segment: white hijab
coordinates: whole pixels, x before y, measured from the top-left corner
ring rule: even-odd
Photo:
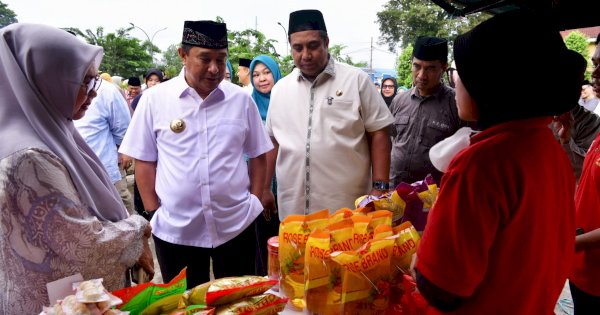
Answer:
[[[0,29],[0,71],[3,75],[0,79],[0,160],[19,150],[30,148],[38,148],[51,151],[61,159],[67,169],[84,205],[88,206],[91,213],[104,221],[116,221],[126,218],[128,214],[117,192],[98,158],[88,146],[76,130],[71,119],[74,105],[88,68],[92,63],[98,68],[104,51],[101,47],[87,44],[63,30],[49,26],[23,23],[16,23]]]

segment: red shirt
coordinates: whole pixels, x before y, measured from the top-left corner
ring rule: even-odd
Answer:
[[[465,297],[463,305],[455,314],[551,314],[570,270],[573,254],[575,229],[574,220],[574,177],[567,157],[548,127],[549,118],[545,117],[504,123],[485,130],[471,138],[471,145],[454,158],[443,178],[439,196],[431,211],[418,251],[417,269],[430,281],[439,287],[458,296]]]
[[[575,199],[576,209],[576,227],[581,227],[587,233],[600,227],[600,140],[600,134],[592,144],[585,158],[583,169]],[[589,249],[575,253],[575,260],[573,272],[570,279],[576,286],[585,292],[596,296],[600,296],[600,249]]]

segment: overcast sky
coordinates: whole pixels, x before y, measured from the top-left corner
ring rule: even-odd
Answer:
[[[181,41],[182,28],[184,20],[213,20],[220,15],[227,24],[227,29],[239,31],[255,27],[269,38],[279,41],[275,46],[279,54],[286,54],[286,35],[282,27],[276,23],[280,22],[287,30],[290,12],[301,9],[318,9],[323,13],[330,38],[330,44],[342,44],[348,47],[341,53],[348,54],[355,62],[362,61],[370,62],[371,37],[376,49],[373,50],[373,67],[382,68],[394,68],[396,55],[387,51],[387,45],[376,45],[380,35],[375,13],[382,10],[387,0],[353,1],[343,0],[214,0],[210,1],[204,0],[92,0],[0,0],[16,13],[19,22],[41,23],[61,27],[74,27],[95,30],[99,26],[104,27],[105,33],[113,32],[117,29],[129,26],[130,22],[143,29],[153,39],[153,43],[162,50]],[[135,28],[129,34],[142,40],[147,38],[141,30]],[[165,31],[158,31],[166,27]]]

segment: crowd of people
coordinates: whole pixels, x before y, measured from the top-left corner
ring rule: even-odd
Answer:
[[[210,280],[211,261],[214,278],[267,273],[267,238],[277,235],[280,221],[293,214],[309,214],[324,209],[354,208],[355,198],[367,194],[380,196],[402,182],[411,183],[431,175],[441,189],[431,212],[414,262],[417,287],[428,302],[438,310],[455,314],[497,313],[550,314],[568,278],[576,315],[600,312],[600,213],[594,205],[600,204],[600,117],[593,113],[600,95],[600,45],[592,57],[594,68],[591,82],[582,80],[585,69],[581,56],[567,49],[552,21],[537,13],[518,11],[499,14],[455,38],[451,65],[447,39],[423,35],[415,41],[411,61],[413,86],[404,92],[393,77],[383,78],[379,92],[366,72],[331,59],[325,18],[319,10],[301,10],[290,13],[288,35],[295,69],[283,77],[276,60],[267,55],[238,59],[239,86],[230,82],[234,72],[229,56],[226,24],[212,21],[185,21],[179,55],[184,66],[179,75],[167,80],[159,69],[149,69],[142,78],[129,77],[126,91],[108,74],[99,74],[103,48],[84,43],[63,30],[43,25],[17,23],[0,29],[0,69],[12,78],[0,81],[0,135],[3,139],[0,154],[0,314],[39,313],[49,302],[45,284],[78,273],[86,279],[103,278],[108,291],[129,285],[127,273],[134,265],[145,270],[151,279],[155,269],[148,238],[152,238],[164,283],[170,281],[186,266],[188,289]],[[534,68],[539,81],[517,74],[536,63],[555,66]],[[124,176],[132,169],[136,170],[132,197]],[[497,90],[511,81],[510,89]]]

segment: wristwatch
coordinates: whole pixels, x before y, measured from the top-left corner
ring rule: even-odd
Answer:
[[[380,191],[382,191],[389,190],[390,186],[389,182],[376,180],[377,181],[373,181],[372,184],[373,189]]]

